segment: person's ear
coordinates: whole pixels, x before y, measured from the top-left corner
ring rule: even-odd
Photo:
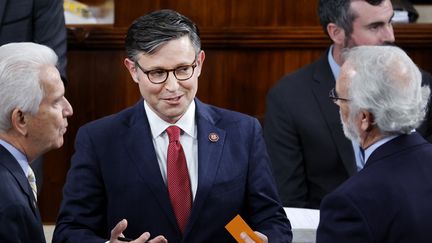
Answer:
[[[329,23],[327,26],[327,32],[329,36],[335,44],[342,45],[344,44],[345,40],[345,31],[340,27],[334,23]]]
[[[17,108],[16,108],[12,111],[11,116],[11,125],[14,130],[18,133],[24,136],[26,136],[28,132],[28,120],[26,115],[24,112]]]
[[[125,66],[128,70],[133,80],[137,83],[139,82],[139,77],[137,67],[136,68],[135,62],[128,58],[125,58],[124,63]]]
[[[202,49],[197,56],[197,58],[196,62],[197,66],[196,66],[195,70],[197,77],[199,77],[205,58],[205,53]]]
[[[369,132],[372,130],[375,123],[374,117],[373,114],[366,110],[362,110],[360,115],[361,117],[361,121],[360,128],[362,131]]]

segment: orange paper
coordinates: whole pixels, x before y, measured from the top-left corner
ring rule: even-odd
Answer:
[[[225,227],[229,232],[237,241],[238,242],[245,242],[240,237],[241,232],[245,232],[252,239],[257,243],[261,243],[263,242],[253,231],[249,226],[242,218],[240,215],[236,215]]]

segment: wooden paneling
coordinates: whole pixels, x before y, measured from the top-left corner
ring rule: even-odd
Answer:
[[[132,21],[143,14],[159,9],[174,9],[189,17],[201,27],[251,26],[309,26],[318,25],[318,20],[316,12],[316,6],[317,0],[299,0],[295,1],[279,0],[234,0],[198,0],[194,1],[190,0],[179,0],[175,1],[171,0],[135,1],[130,0],[121,0],[116,2],[115,21],[115,26],[120,27],[129,26]]]
[[[39,201],[40,208],[44,222],[54,222],[56,217],[62,196],[61,191],[73,152],[73,144],[77,129],[87,122],[118,111],[135,103],[140,97],[138,88],[132,80],[123,64],[124,54],[124,36],[131,21],[142,14],[158,8],[173,8],[190,17],[199,24],[203,48],[207,55],[199,82],[198,97],[203,101],[222,107],[246,113],[259,118],[263,117],[265,110],[265,97],[270,87],[285,74],[293,71],[317,59],[327,48],[330,42],[318,25],[315,12],[316,0],[306,1],[266,0],[243,1],[219,0],[184,1],[162,0],[144,1],[121,0],[116,6],[116,24],[112,26],[69,26],[68,76],[70,81],[65,93],[74,108],[74,114],[70,121],[63,148],[49,153],[45,156],[45,166],[44,183]],[[397,43],[407,50],[416,62],[424,69],[432,72],[432,25],[395,25]]]

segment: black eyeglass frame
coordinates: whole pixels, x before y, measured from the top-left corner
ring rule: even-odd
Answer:
[[[157,69],[147,70],[147,71],[142,68],[138,62],[139,61],[135,61],[135,65],[145,74],[150,82],[154,84],[161,84],[165,82],[168,78],[170,72],[173,72],[175,78],[179,81],[184,81],[188,80],[193,76],[194,72],[195,69],[197,65],[196,62],[196,57],[193,62],[191,64],[187,65],[182,65],[172,69]],[[152,81],[149,75],[149,73],[153,72],[155,71],[164,71],[165,73],[165,78],[163,81],[157,82]],[[187,78],[178,78],[176,72],[178,70],[184,68],[190,68],[188,67],[192,67],[192,71],[189,77]]]
[[[352,100],[349,100],[351,99],[339,97],[337,93],[335,88],[332,88],[329,92],[329,99],[333,101],[335,103],[337,103],[338,100],[347,101],[347,102]]]

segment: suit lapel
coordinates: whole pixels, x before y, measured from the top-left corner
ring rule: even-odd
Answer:
[[[167,217],[173,225],[174,229],[178,227],[172,209],[168,195],[167,187],[163,181],[157,159],[150,128],[143,104],[143,99],[134,106],[135,111],[133,116],[130,121],[128,130],[126,136],[126,141],[125,145],[130,157],[135,165],[145,184],[154,195],[154,197],[158,202]]]
[[[14,177],[19,185],[22,191],[25,195],[32,210],[36,218],[40,219],[40,215],[38,210],[37,208],[37,204],[30,186],[28,181],[22,169],[19,164],[16,160],[4,147],[0,145],[0,156],[2,162],[1,162],[9,171]]]
[[[315,97],[328,126],[344,165],[350,176],[356,172],[356,166],[354,154],[351,142],[344,136],[338,108],[334,103],[329,100],[328,95],[329,91],[335,86],[335,79],[331,71],[331,69],[327,59],[327,53],[321,57],[317,66],[318,67],[314,74],[314,78],[315,82],[312,87]]]
[[[197,193],[193,205],[191,214],[186,228],[185,235],[191,230],[193,225],[199,216],[203,207],[205,201],[211,188],[214,183],[215,177],[219,166],[226,135],[225,131],[215,126],[215,124],[219,118],[218,116],[211,114],[207,106],[196,99],[195,99],[197,107],[196,114],[196,118],[198,130],[198,184]],[[216,140],[215,137],[210,138],[210,135],[215,135],[219,136]]]

